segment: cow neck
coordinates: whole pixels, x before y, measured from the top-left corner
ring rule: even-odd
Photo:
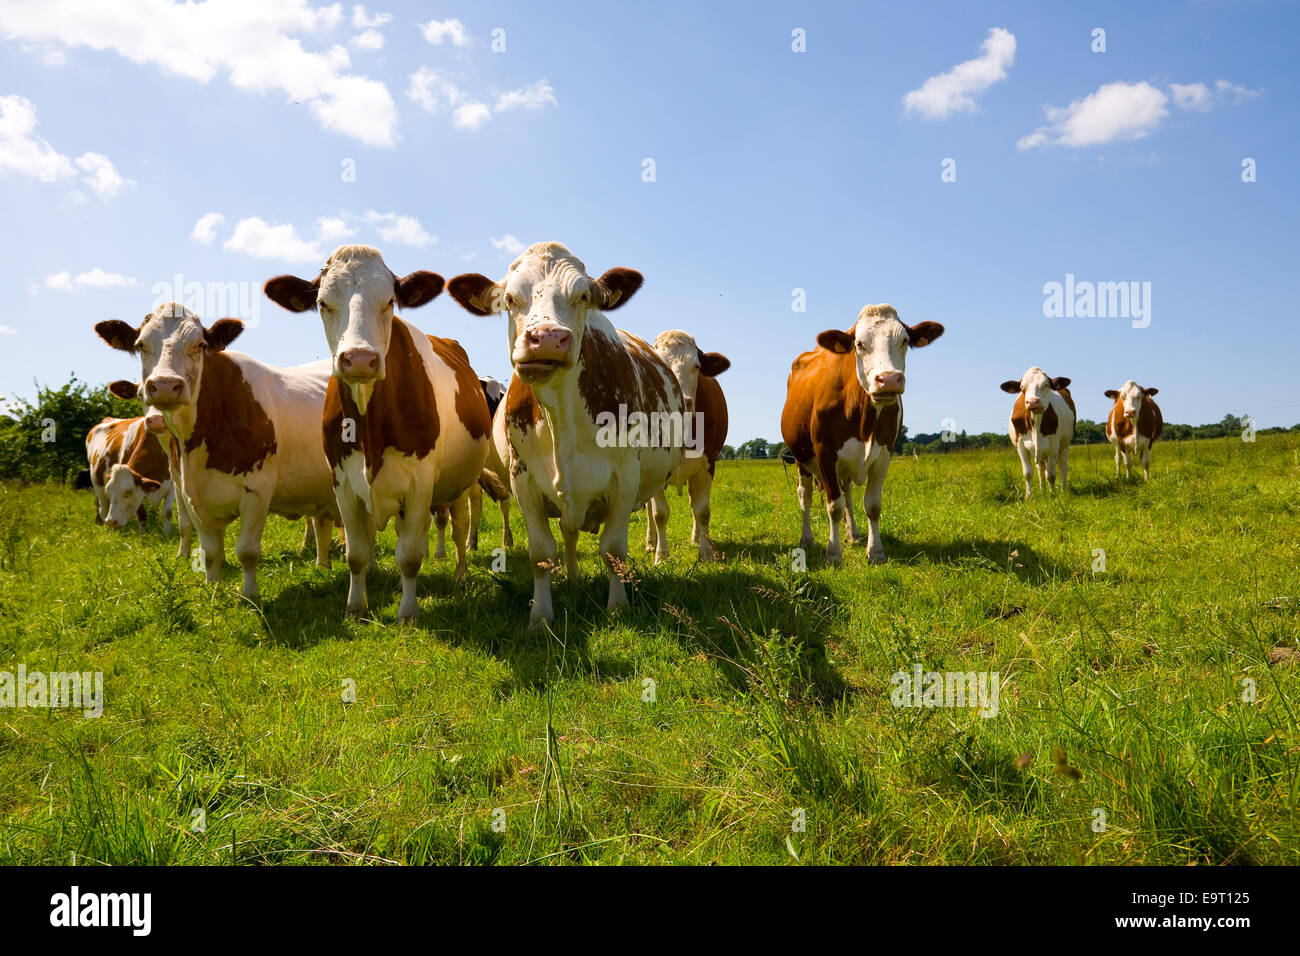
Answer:
[[[232,356],[223,351],[206,353],[199,383],[198,400],[164,415],[171,433],[180,444],[182,461],[202,447],[207,447],[207,468],[229,474],[244,474],[252,471],[276,450],[276,438],[273,424],[264,409],[258,402],[242,369]]]

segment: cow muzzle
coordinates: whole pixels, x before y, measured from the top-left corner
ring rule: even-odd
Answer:
[[[161,433],[166,432],[167,428],[165,418],[162,413],[152,409],[145,414],[145,423],[146,427],[150,432],[157,433]]]
[[[897,400],[903,393],[905,389],[905,378],[903,373],[898,371],[876,373],[873,378],[870,393],[872,400],[882,404],[888,404]]]
[[[148,403],[157,409],[164,411],[174,409],[186,403],[185,388],[185,381],[180,376],[153,376],[145,382],[145,395]]]
[[[568,366],[572,355],[573,337],[569,330],[555,326],[534,326],[525,331],[515,350],[514,367],[525,378],[534,380],[546,377],[559,368]]]
[[[350,384],[360,384],[374,381],[381,376],[380,356],[376,350],[364,348],[351,348],[339,353],[336,360],[336,370],[339,378]]]

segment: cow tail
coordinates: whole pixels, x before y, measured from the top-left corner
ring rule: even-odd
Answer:
[[[483,469],[478,480],[479,485],[493,501],[499,502],[510,498],[510,491],[496,475],[487,469]]]

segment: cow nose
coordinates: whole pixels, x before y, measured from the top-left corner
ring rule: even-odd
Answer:
[[[526,333],[526,342],[529,351],[533,353],[543,352],[561,355],[567,354],[572,344],[572,335],[567,329],[559,328],[531,328]]]
[[[115,529],[122,527],[122,523],[112,518],[107,518],[104,523],[106,527]]]
[[[146,396],[154,403],[174,401],[178,400],[181,396],[183,388],[183,381],[177,376],[162,376],[160,377],[151,377],[146,383]]]
[[[146,427],[151,431],[164,431],[166,427],[163,415],[157,412],[151,412],[145,416]]]
[[[340,371],[345,374],[364,375],[374,375],[378,374],[379,356],[377,352],[367,349],[349,349],[339,354],[339,363]]]
[[[883,393],[900,393],[904,391],[905,380],[902,372],[892,371],[877,374],[874,379],[877,390]]]
[[[1026,400],[1026,408],[1033,410],[1041,407],[1041,402],[1036,398],[1030,398]]]

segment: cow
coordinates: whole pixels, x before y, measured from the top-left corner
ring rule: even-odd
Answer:
[[[495,424],[497,413],[504,399],[506,390],[502,382],[490,377],[484,377],[480,382],[494,427],[485,470],[495,478],[496,482],[479,482],[483,489],[499,506],[503,523],[502,548],[513,547],[513,536],[509,521],[510,507],[509,474],[502,457],[501,446],[497,445]],[[476,550],[478,542],[479,520],[481,508],[481,494],[471,498],[471,529],[470,548]]]
[[[170,520],[173,503],[173,488],[168,472],[166,456],[158,442],[151,436],[143,416],[129,419],[106,418],[91,429],[86,438],[90,482],[96,501],[96,523],[102,523],[111,528],[122,528],[134,517],[142,532],[146,515],[146,501],[158,507],[162,515],[164,535],[170,534]]]
[[[430,271],[417,271],[399,278],[388,268],[379,250],[362,244],[337,247],[313,281],[286,274],[267,281],[266,295],[290,312],[318,311],[333,358],[321,424],[325,451],[346,533],[346,550],[350,576],[346,613],[360,615],[367,610],[365,575],[373,555],[375,533],[396,518],[396,557],[403,582],[398,618],[405,622],[418,617],[417,574],[427,554],[431,514],[438,506],[449,505],[457,557],[454,582],[465,576],[470,491],[483,476],[491,423],[481,386],[462,347],[456,341],[426,335],[395,314],[395,309],[414,309],[431,301],[443,290],[444,278]]]
[[[875,564],[886,560],[879,529],[884,481],[903,423],[902,397],[905,387],[905,366],[907,349],[924,347],[943,335],[944,326],[928,319],[910,327],[901,321],[893,305],[864,305],[855,324],[847,330],[831,329],[817,335],[818,348],[799,355],[792,364],[781,425],[783,439],[798,465],[798,499],[802,515],[800,547],[807,551],[813,548],[810,514],[815,488],[819,485],[825,495],[830,525],[826,561],[835,567],[843,561],[839,526],[849,508],[848,497],[854,483],[866,485],[862,504],[869,521],[868,560]]]
[[[669,479],[669,486],[675,488],[679,497],[685,484],[689,489],[689,498],[693,514],[691,542],[698,545],[699,559],[704,562],[714,561],[715,553],[709,535],[711,486],[717,457],[726,440],[728,424],[727,406],[723,392],[716,378],[730,367],[730,359],[718,352],[703,353],[692,335],[680,330],[668,330],[655,337],[654,349],[675,374],[682,391],[691,441],[678,468]],[[645,551],[655,553],[655,564],[659,563],[669,555],[667,542],[653,516],[661,511],[665,522],[670,514],[665,490],[647,508],[647,529]]]
[[[1028,369],[1020,379],[1004,381],[1000,387],[1004,392],[1017,395],[1008,424],[1009,435],[1020,459],[1026,498],[1032,495],[1031,480],[1036,470],[1040,492],[1046,483],[1054,492],[1056,485],[1056,475],[1059,469],[1063,491],[1067,486],[1069,449],[1073,438],[1076,420],[1075,405],[1068,390],[1071,379],[1063,377],[1049,378],[1041,368],[1034,366]]]
[[[338,519],[329,469],[317,428],[329,375],[328,360],[284,369],[227,349],[245,328],[240,320],[226,317],[205,328],[199,316],[176,302],[159,304],[137,328],[122,320],[100,321],[94,329],[112,347],[139,356],[144,401],[162,416],[168,432],[178,441],[180,485],[202,547],[207,581],[217,583],[225,561],[225,529],[237,517],[241,524],[235,552],[243,570],[242,595],[251,601],[258,600],[257,568],[264,525],[270,512],[292,518],[317,517],[317,565],[329,567],[332,522]]]
[[[1114,400],[1106,425],[1106,438],[1115,445],[1116,476],[1118,477],[1122,460],[1126,477],[1131,476],[1131,463],[1134,458],[1140,458],[1144,480],[1149,480],[1149,467],[1152,447],[1163,433],[1163,419],[1159,407],[1151,397],[1159,393],[1157,388],[1145,388],[1129,379],[1120,390],[1105,390],[1105,396]]]
[[[179,447],[175,439],[167,432],[166,423],[160,412],[144,403],[144,418],[146,426],[164,451],[167,457],[168,475],[173,491],[174,510],[179,531],[179,544],[177,557],[188,559],[192,549],[193,522],[185,502],[184,494],[180,493],[179,458]],[[120,380],[108,384],[108,390],[113,394],[128,401],[138,399],[140,392],[139,383]]]
[[[592,279],[583,263],[558,241],[531,245],[512,264],[499,282],[476,273],[457,276],[447,285],[450,293],[465,310],[482,317],[505,311],[513,374],[503,406],[511,486],[526,525],[535,588],[528,625],[532,631],[554,621],[550,576],[557,549],[548,518],[559,518],[570,581],[577,579],[577,545],[579,532],[599,533],[599,549],[608,570],[608,610],[628,605],[624,582],[629,516],[662,490],[682,459],[681,429],[684,400],[675,375],[646,341],[614,327],[605,314],[624,305],[643,284],[640,272],[617,266]],[[671,432],[675,415],[678,435],[665,441],[655,427]]]

